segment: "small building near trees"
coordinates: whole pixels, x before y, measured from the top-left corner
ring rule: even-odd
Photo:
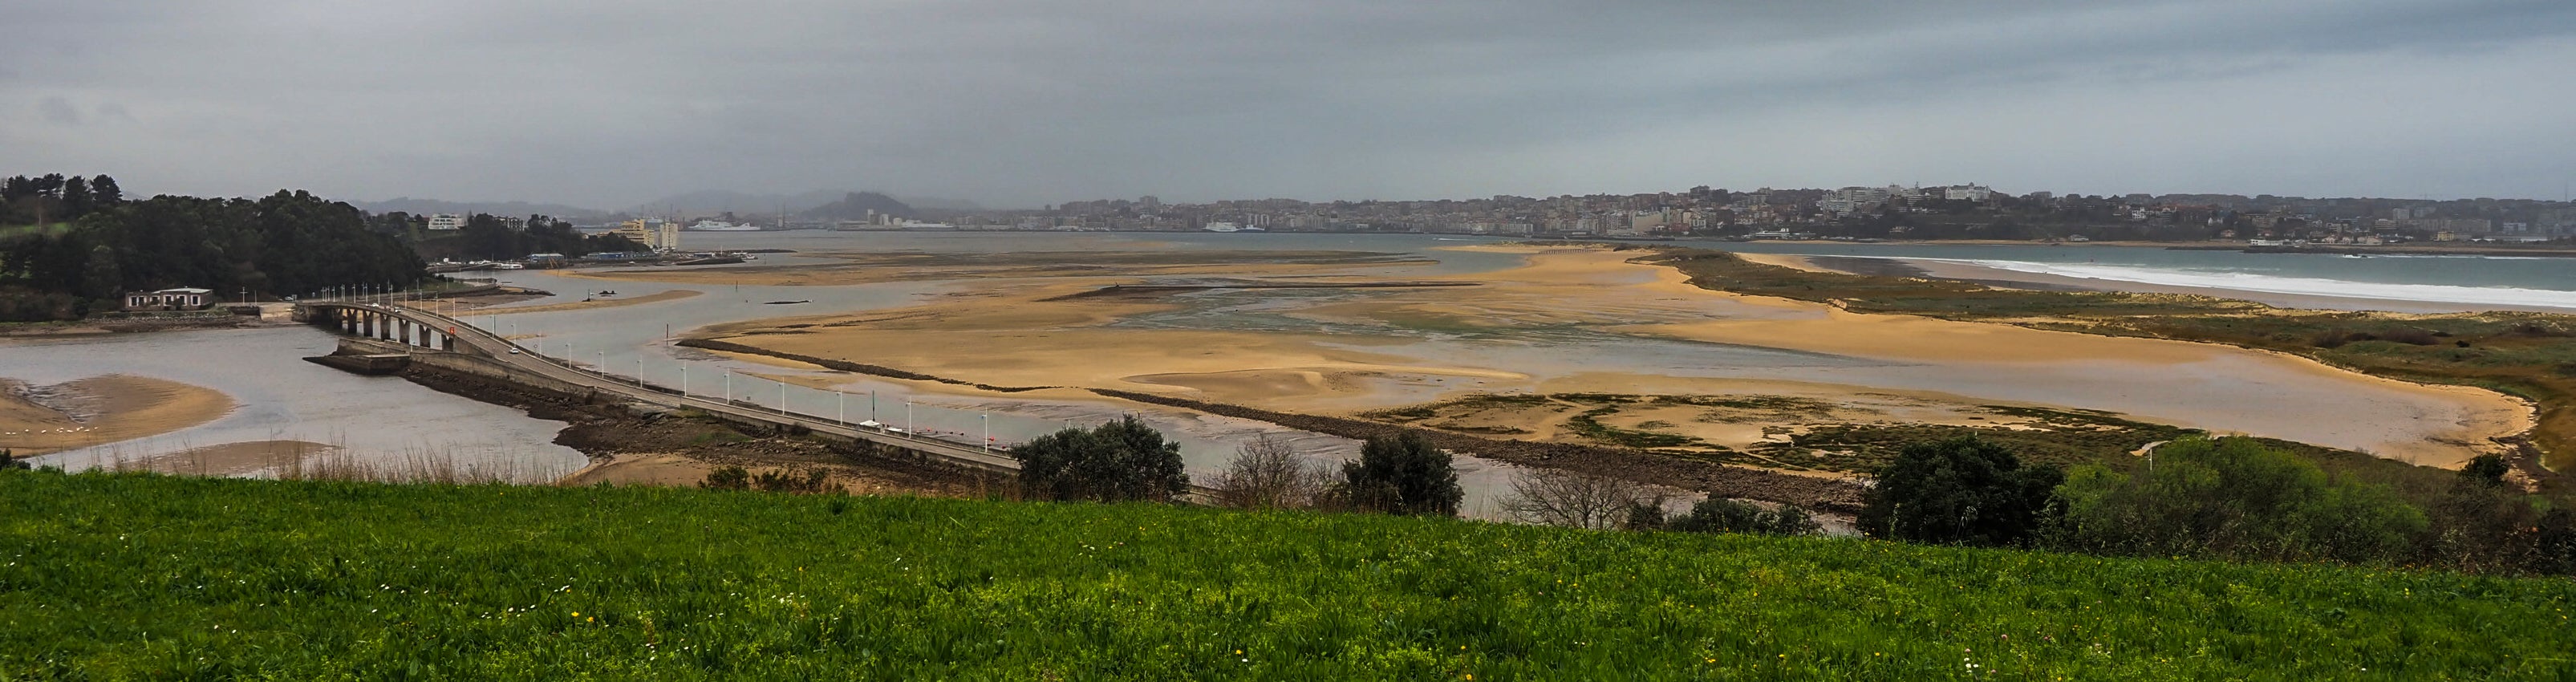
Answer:
[[[204,310],[210,308],[215,302],[210,289],[198,288],[172,288],[147,292],[130,292],[125,295],[124,309],[128,311],[167,311]]]

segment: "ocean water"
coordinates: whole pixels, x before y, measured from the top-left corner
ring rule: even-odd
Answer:
[[[1915,244],[1794,244],[1757,242],[1693,244],[1753,253],[1884,258],[1962,263],[2005,270],[2097,280],[2114,289],[2119,283],[2210,288],[2272,294],[2345,297],[2403,302],[2445,303],[2466,310],[2483,306],[2576,308],[2576,258],[2394,255],[2349,258],[2332,254],[2253,253],[2123,246],[1963,245]]]
[[[2556,307],[2576,309],[2576,258],[2384,255],[2353,259],[2331,254],[2291,254],[2100,245],[1871,244],[1681,241],[1669,244],[1754,253],[1882,258],[1963,263],[2014,271],[2090,279],[2115,287],[2117,283],[2201,287],[2275,294],[2353,297],[2477,306]],[[1402,268],[1419,274],[1458,274],[1507,268],[1519,263],[1515,255],[1448,250],[1453,247],[1510,241],[1504,238],[1406,234],[1180,233],[851,232],[789,231],[722,234],[723,248],[943,252],[1183,250],[1348,250],[1422,255],[1440,263]],[[798,255],[772,255],[770,259],[800,262]]]

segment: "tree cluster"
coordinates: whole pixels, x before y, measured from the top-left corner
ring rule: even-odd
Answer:
[[[536,253],[554,253],[576,258],[599,252],[646,251],[646,246],[615,235],[584,235],[567,222],[544,215],[531,215],[522,226],[515,227],[500,217],[478,213],[469,217],[456,236],[448,238],[454,240],[453,250],[459,255],[475,259],[496,260],[520,259]]]
[[[307,193],[282,191],[260,199],[208,199],[167,195],[94,207],[66,228],[0,232],[0,320],[19,321],[78,318],[96,310],[113,309],[124,291],[180,287],[210,288],[225,296],[241,291],[260,296],[303,294],[338,284],[413,284],[425,278],[423,261],[397,239],[367,230],[366,215],[348,204],[324,200]],[[91,184],[90,195],[99,196],[98,184]]]
[[[2412,492],[2327,472],[2308,460],[2254,438],[2186,438],[2159,446],[2133,468],[2085,465],[2063,474],[2052,468],[2022,466],[2011,452],[1987,442],[1963,439],[1910,446],[1880,474],[1860,518],[1860,529],[1870,536],[1926,543],[2035,548],[2109,555],[2170,556],[2266,561],[2320,561],[2437,566],[2477,572],[2576,574],[2576,515],[2556,500],[2524,493],[2504,481],[2510,467],[2492,455],[2472,461],[2446,489]]]
[[[0,225],[46,225],[71,221],[98,210],[113,208],[124,201],[121,190],[114,179],[104,174],[88,178],[75,175],[49,174],[41,176],[13,176],[0,181]]]

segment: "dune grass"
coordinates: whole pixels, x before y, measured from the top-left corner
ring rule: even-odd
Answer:
[[[1922,547],[1859,540],[1596,532],[1431,519],[1102,505],[799,496],[676,489],[545,488],[202,479],[103,473],[0,472],[0,678],[504,679],[629,678],[682,679],[1859,679],[2552,679],[2576,675],[2575,583],[2330,566],[2245,565]]]

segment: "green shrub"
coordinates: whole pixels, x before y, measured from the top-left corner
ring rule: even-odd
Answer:
[[[2012,452],[1974,436],[1906,446],[1889,466],[1878,473],[1876,485],[1868,494],[1858,522],[1862,531],[1870,536],[1927,543],[1990,546],[2020,546],[2031,539],[2049,512],[2052,492],[2063,480],[2063,472],[2051,467],[2024,467]]]
[[[1172,501],[1188,489],[1189,483],[1178,445],[1130,414],[1090,430],[1067,428],[1010,449],[1010,454],[1021,461],[1019,478],[1023,492],[1034,499],[1116,501]]]
[[[712,490],[749,490],[752,477],[747,470],[739,466],[723,466],[710,471],[700,484],[701,488]]]
[[[1341,493],[1354,508],[1401,515],[1425,515],[1454,516],[1463,497],[1450,454],[1432,445],[1419,435],[1407,433],[1400,436],[1371,438],[1364,443],[1360,459],[1344,466]]]
[[[2057,491],[2066,510],[2051,539],[2060,546],[2088,552],[2156,556],[2198,556],[2271,560],[2331,559],[2358,562],[2401,558],[2428,522],[2423,511],[2404,502],[2389,487],[2336,478],[2290,453],[2246,438],[2188,438],[2154,449],[2147,465],[2133,476],[2093,464],[2077,468]]]
[[[1689,513],[1656,523],[1663,529],[1684,532],[1707,533],[1742,533],[1785,536],[1812,535],[1821,532],[1822,526],[1805,509],[1792,505],[1782,505],[1776,510],[1766,509],[1750,503],[1723,498],[1712,497],[1695,504]],[[1641,517],[1632,515],[1632,523]]]

